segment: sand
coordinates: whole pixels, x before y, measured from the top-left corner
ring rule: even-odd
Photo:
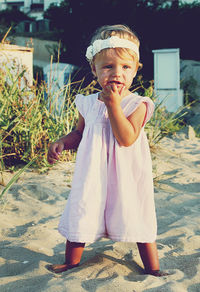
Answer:
[[[104,238],[94,243],[86,245],[81,264],[78,268],[59,274],[53,274],[47,270],[45,266],[52,263],[62,263],[64,259],[65,239],[57,232],[57,225],[61,214],[64,208],[70,189],[74,166],[74,163],[58,163],[48,173],[39,174],[29,169],[25,172],[4,197],[4,202],[0,207],[0,235],[1,239],[0,248],[0,291],[25,292],[46,291],[51,292],[80,292],[84,291],[95,292],[123,292],[158,291],[169,292],[200,291],[200,219],[199,212],[200,202],[199,198],[200,192],[200,139],[193,137],[189,140],[183,132],[172,138],[164,138],[160,146],[153,155],[153,166],[155,181],[155,198],[158,222],[158,235],[157,240],[161,269],[170,272],[170,276],[159,278],[143,274],[142,263],[135,243],[118,243]]]

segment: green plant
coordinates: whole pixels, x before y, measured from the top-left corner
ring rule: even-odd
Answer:
[[[153,115],[149,122],[147,124],[145,130],[146,128],[147,135],[149,142],[151,148],[155,147],[155,145],[159,143],[165,136],[170,136],[172,135],[181,129],[184,125],[181,118],[182,118],[184,114],[180,113],[182,112],[182,108],[177,111],[174,113],[170,113],[166,111],[165,107],[161,104],[157,104]],[[155,103],[156,102],[156,98],[154,98]]]
[[[184,104],[187,105],[193,102],[195,102],[200,99],[199,98],[196,92],[196,91],[198,84],[196,80],[191,76],[188,79],[184,80],[182,80],[181,85],[181,87],[184,91]]]
[[[198,126],[194,128],[195,134],[197,138],[200,138],[200,126]]]
[[[184,125],[183,120],[183,116],[187,113],[183,113],[183,109],[187,107],[188,106],[181,107],[175,112],[168,112],[163,104],[164,100],[162,102],[158,102],[154,92],[153,83],[153,81],[144,81],[141,76],[139,76],[137,81],[135,90],[136,90],[143,94],[141,95],[148,96],[154,101],[155,105],[155,109],[152,117],[148,123],[147,123],[145,128],[151,149],[155,147],[165,136],[170,136],[172,135],[181,129]],[[146,88],[145,85],[149,85]]]
[[[60,136],[68,134],[73,128],[78,118],[78,113],[75,107],[74,100],[75,95],[79,93],[88,93],[94,91],[94,83],[89,84],[86,88],[82,88],[82,80],[78,82],[73,82],[69,79],[68,83],[64,87],[59,89],[55,92],[51,92],[50,87],[49,90],[44,82],[39,85],[35,84],[30,87],[26,79],[24,68],[17,68],[17,74],[12,74],[12,70],[16,69],[15,65],[9,69],[5,63],[0,73],[0,121],[1,151],[0,155],[2,163],[7,167],[23,162],[27,163],[35,159],[33,164],[41,169],[45,169],[48,165],[46,158],[49,144],[59,138]],[[63,159],[70,159],[74,156],[74,152],[70,151],[63,155]]]
[[[28,163],[15,174],[8,183],[3,190],[0,195],[0,199],[1,201],[3,197],[12,186],[18,179],[23,172],[27,169],[33,164],[34,160],[32,160]]]
[[[41,84],[41,83],[44,79],[43,68],[35,65],[33,67],[33,76],[35,81],[36,79],[37,84]]]

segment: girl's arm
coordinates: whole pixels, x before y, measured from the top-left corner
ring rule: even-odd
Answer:
[[[63,150],[76,149],[77,149],[79,145],[82,138],[82,134],[84,129],[85,124],[84,119],[80,113],[79,114],[79,118],[78,123],[75,130],[71,132],[67,135],[62,137],[58,140],[50,145],[47,156],[47,159],[50,164],[52,164],[59,160],[59,156],[62,152]]]
[[[122,97],[131,92],[124,86],[119,90],[116,85],[112,84],[104,87],[101,93],[101,96],[107,108],[108,113],[113,133],[118,142],[120,146],[125,146],[127,147],[133,144],[136,140],[140,133],[140,131],[144,123],[145,118],[146,114],[146,104],[142,103],[129,117],[125,117],[122,109],[120,104]]]
[[[79,117],[77,125],[75,130],[71,132],[67,135],[63,137],[62,137],[56,142],[61,143],[65,144],[64,145],[64,149],[63,150],[77,149],[79,145],[82,138],[82,134],[84,129],[85,123],[84,124],[84,119],[80,113],[79,112]]]
[[[146,105],[145,103],[141,103],[141,104],[130,116],[126,118],[119,103],[115,103],[113,104],[107,105],[107,108],[110,121],[112,128],[113,133],[118,142],[120,146],[125,146],[127,147],[131,145],[135,142],[138,137],[140,133],[140,131],[143,125],[146,113]]]

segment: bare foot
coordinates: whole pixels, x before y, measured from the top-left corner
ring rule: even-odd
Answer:
[[[170,275],[170,274],[164,271],[158,270],[145,270],[145,274],[149,274],[154,276],[157,277],[167,276]]]
[[[56,264],[54,265],[47,265],[46,268],[50,271],[54,273],[61,273],[68,270],[79,266],[79,264],[73,265],[66,264],[58,265],[60,264]]]

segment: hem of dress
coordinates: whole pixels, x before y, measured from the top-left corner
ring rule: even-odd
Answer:
[[[72,242],[79,242],[88,243],[92,243],[102,238],[107,238],[113,241],[119,242],[142,243],[152,243],[156,241],[157,235],[154,236],[154,237],[143,239],[145,238],[135,238],[127,236],[123,237],[104,233],[96,235],[88,236],[88,234],[86,235],[81,235],[77,233],[71,233],[66,231],[65,229],[60,228],[58,229],[61,235],[63,236],[68,240]]]
[[[125,242],[129,243],[127,242],[134,243],[152,243],[156,241],[157,236],[149,238],[143,239],[145,238],[138,238],[128,237],[130,236],[123,237],[108,235],[108,238],[114,241],[121,242]]]
[[[107,237],[108,236],[104,233],[99,234],[94,236],[93,233],[91,236],[87,234],[88,235],[82,235],[78,233],[73,233],[69,232],[65,229],[59,227],[58,229],[59,233],[63,236],[68,240],[72,242],[78,242],[87,243],[85,242],[91,243],[96,241],[103,237]]]

